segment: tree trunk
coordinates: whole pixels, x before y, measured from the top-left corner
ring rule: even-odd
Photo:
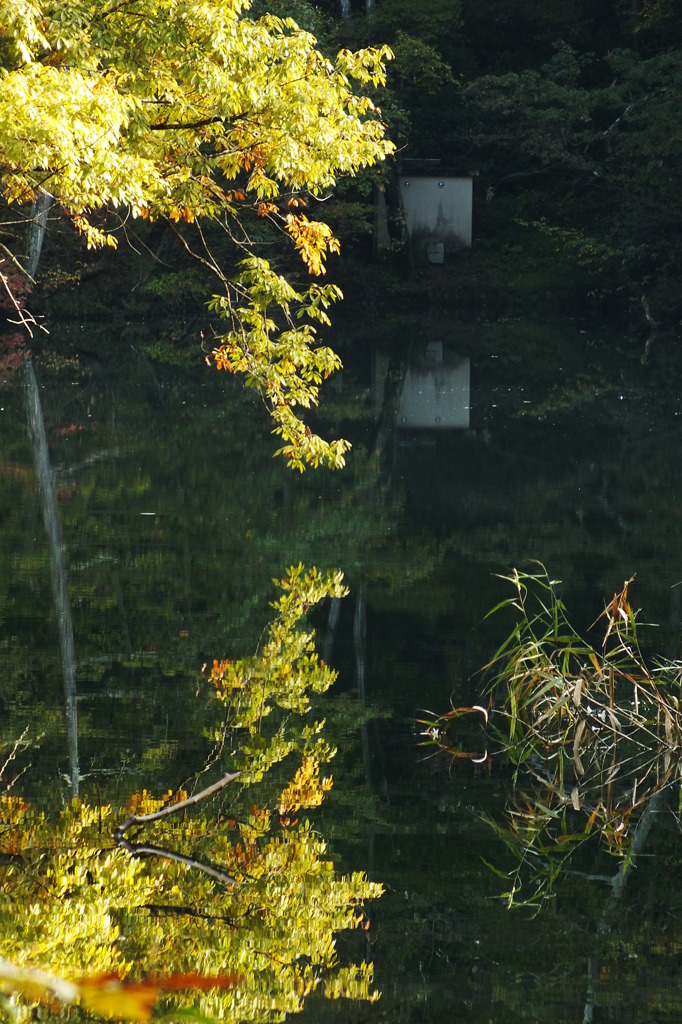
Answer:
[[[53,201],[49,193],[41,189],[38,193],[32,208],[31,219],[29,223],[27,242],[27,254],[26,269],[30,277],[34,278],[38,267],[47,223],[48,213]]]

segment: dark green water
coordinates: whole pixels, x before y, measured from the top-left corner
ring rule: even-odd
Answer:
[[[585,629],[633,573],[632,601],[657,628],[646,634],[649,652],[679,657],[682,614],[681,411],[679,379],[627,356],[599,357],[603,331],[586,325],[553,326],[520,322],[455,324],[445,344],[471,359],[470,431],[397,431],[380,473],[365,457],[375,431],[370,358],[349,362],[339,388],[330,387],[322,413],[323,426],[349,435],[356,445],[346,472],[293,475],[271,456],[275,446],[260,402],[204,365],[200,352],[187,360],[165,343],[162,329],[82,325],[52,334],[58,357],[36,354],[35,363],[58,497],[74,622],[82,794],[123,799],[134,787],[173,788],[209,753],[210,700],[200,672],[205,661],[252,652],[268,619],[273,583],[293,562],[343,568],[351,588],[331,644],[326,608],[315,622],[340,676],[326,715],[338,751],[333,794],[318,819],[333,854],[346,869],[365,869],[388,888],[374,912],[366,956],[373,958],[383,999],[374,1006],[309,1006],[304,1016],[352,1021],[511,1020],[680,1020],[682,1011],[679,977],[682,847],[672,816],[658,823],[621,907],[619,925],[597,943],[596,929],[605,895],[603,883],[568,876],[548,913],[506,912],[495,898],[502,886],[480,857],[504,866],[504,853],[479,817],[501,809],[509,786],[508,771],[450,764],[418,747],[421,710],[442,711],[478,696],[479,671],[507,633],[510,621],[483,617],[508,592],[498,575],[538,558],[563,585],[562,593],[576,625]],[[0,384],[0,700],[3,741],[28,731],[33,742],[19,786],[37,801],[68,796],[59,646],[51,595],[48,551],[27,431],[22,376],[8,373]],[[358,674],[373,718],[359,725]]]

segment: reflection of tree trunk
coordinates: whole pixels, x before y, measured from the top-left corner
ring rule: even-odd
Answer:
[[[630,876],[632,869],[636,867],[637,859],[641,853],[654,823],[654,816],[662,811],[662,806],[667,796],[667,791],[665,786],[656,792],[647,805],[636,827],[629,853],[622,865],[612,879],[612,890],[604,910],[599,928],[599,934],[606,934],[610,928],[610,919],[618,904],[623,894],[627,880]]]
[[[29,225],[27,243],[27,254],[26,269],[31,278],[35,277],[39,262],[43,244],[49,210],[53,201],[51,196],[44,190],[40,189],[33,203]]]
[[[118,571],[113,573],[113,580],[116,599],[120,618],[123,642],[125,647],[127,657],[132,660],[133,652],[128,623]]]
[[[332,660],[336,634],[340,618],[341,606],[341,598],[332,598],[330,604],[323,651],[323,659],[326,664],[331,664]]]
[[[365,663],[366,615],[364,595],[365,586],[361,584],[358,594],[354,616],[353,631],[357,685],[359,701],[364,708],[366,701]],[[368,788],[372,789],[369,741],[367,722],[364,721],[361,728],[361,736],[364,771]]]
[[[588,979],[586,996],[583,1017],[583,1024],[592,1024],[594,1013],[594,983],[597,972],[597,964],[594,957],[588,957]]]
[[[351,12],[351,5],[350,0],[340,0],[341,16],[344,20],[350,18]]]
[[[610,932],[613,918],[625,890],[626,883],[642,852],[654,823],[654,816],[662,812],[665,799],[667,799],[667,787],[662,787],[655,793],[646,807],[636,827],[629,853],[611,880],[611,891],[604,907],[598,929],[598,936],[603,937]],[[595,985],[600,967],[598,956],[590,956],[588,960],[588,980],[583,1019],[583,1024],[589,1024],[593,1021],[595,1001]]]
[[[78,739],[73,630],[66,569],[64,564],[62,535],[53,472],[51,468],[39,391],[31,360],[26,365],[27,410],[31,443],[49,549],[54,603],[60,642],[65,704],[65,715],[71,791],[72,796],[77,796],[79,787]]]
[[[394,351],[391,356],[385,378],[382,405],[375,430],[373,441],[370,445],[370,453],[379,457],[389,446],[395,432],[395,427],[407,370],[407,361],[403,353]]]

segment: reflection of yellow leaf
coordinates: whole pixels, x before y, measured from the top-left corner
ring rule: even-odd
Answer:
[[[85,1009],[98,1014],[146,1023],[150,1018],[159,993],[157,986],[153,983],[138,983],[121,981],[117,976],[82,978],[78,983],[81,1004]]]
[[[313,757],[306,755],[295,775],[280,796],[279,809],[280,816],[285,816],[290,812],[296,812],[302,807],[318,807],[324,798],[324,793],[329,791],[332,786],[332,777],[319,779],[319,762]]]
[[[144,1024],[150,1020],[155,1003],[162,992],[185,989],[205,990],[232,987],[239,982],[240,976],[236,974],[209,976],[190,974],[179,974],[137,982],[122,980],[116,975],[97,975],[72,982],[38,969],[22,968],[0,958],[0,991],[23,995],[28,1001],[52,1005],[58,1003],[74,1003],[78,998],[84,1008],[94,1013],[118,1019],[138,1022]]]
[[[158,988],[166,991],[182,989],[196,989],[205,991],[215,988],[228,988],[233,987],[241,980],[239,974],[234,973],[212,976],[206,976],[189,973],[173,975],[165,978],[157,978],[154,982]]]

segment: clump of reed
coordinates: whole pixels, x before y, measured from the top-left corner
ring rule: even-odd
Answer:
[[[680,781],[682,746],[682,663],[665,659],[649,667],[639,647],[637,615],[629,603],[630,580],[614,595],[594,625],[604,622],[603,639],[598,647],[588,642],[572,627],[554,582],[541,565],[537,572],[506,575],[514,594],[490,611],[489,616],[511,608],[516,620],[512,631],[483,671],[486,683],[481,703],[422,720],[424,742],[455,757],[491,764],[494,758],[506,758],[512,767],[512,785],[503,818],[484,817],[513,856],[513,869],[498,873],[511,882],[504,896],[510,906],[521,903],[539,906],[554,893],[557,879],[576,850],[591,842],[622,859],[626,868],[637,832],[651,802]],[[457,723],[471,713],[478,713],[485,736],[479,751],[466,752],[457,738]]]

